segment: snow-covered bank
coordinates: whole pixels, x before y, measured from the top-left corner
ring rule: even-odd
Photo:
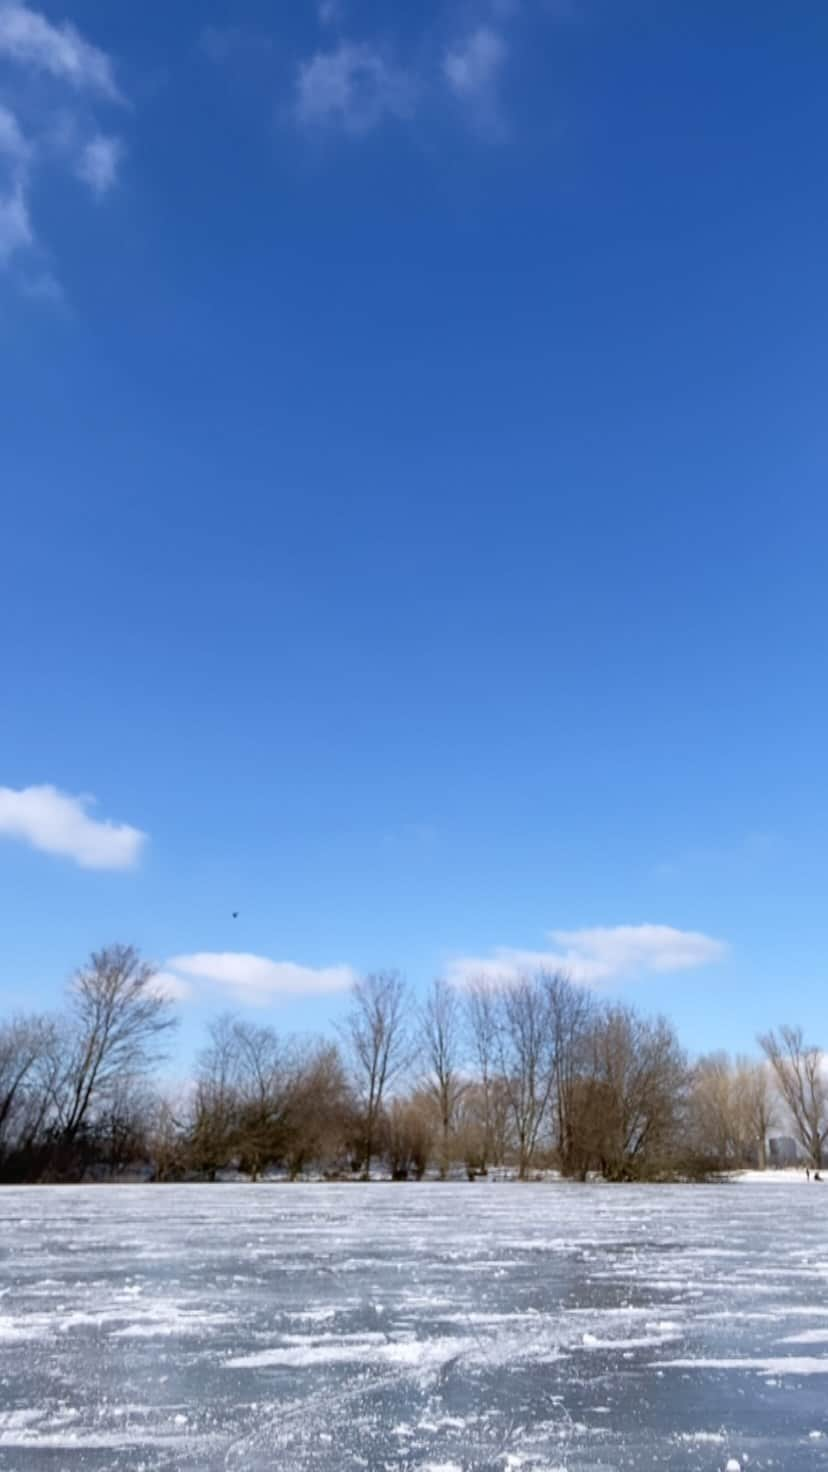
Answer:
[[[806,1175],[805,1168],[799,1168],[769,1169],[764,1171],[756,1170],[744,1170],[733,1173],[727,1178],[738,1184],[744,1184],[770,1186],[777,1186],[812,1185],[819,1189],[820,1184],[828,1184],[828,1179],[824,1182],[814,1180],[812,1171],[810,1181]]]

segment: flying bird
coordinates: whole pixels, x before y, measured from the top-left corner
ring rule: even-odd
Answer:
[[[239,913],[238,911],[234,911],[233,913],[232,911],[232,918],[237,920]]]

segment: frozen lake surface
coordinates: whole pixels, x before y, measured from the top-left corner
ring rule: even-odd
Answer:
[[[586,1472],[599,1469],[767,1469],[808,1472],[828,1467],[828,1190],[793,1184],[663,1188],[499,1184],[331,1186],[244,1185],[1,1189],[0,1194],[0,1469],[231,1472]]]

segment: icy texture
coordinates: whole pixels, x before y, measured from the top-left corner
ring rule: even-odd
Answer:
[[[90,1187],[0,1190],[0,1470],[213,1472],[578,1472],[740,1468],[814,1472],[828,1467],[828,1190],[767,1186],[624,1188],[476,1183],[472,1185]]]

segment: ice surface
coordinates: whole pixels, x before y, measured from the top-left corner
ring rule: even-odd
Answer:
[[[727,1467],[813,1472],[828,1468],[828,1323],[828,1236],[819,1191],[780,1192],[778,1186],[640,1187],[479,1184],[32,1188],[0,1190],[0,1468],[7,1472],[260,1472],[644,1472],[720,1472]]]

